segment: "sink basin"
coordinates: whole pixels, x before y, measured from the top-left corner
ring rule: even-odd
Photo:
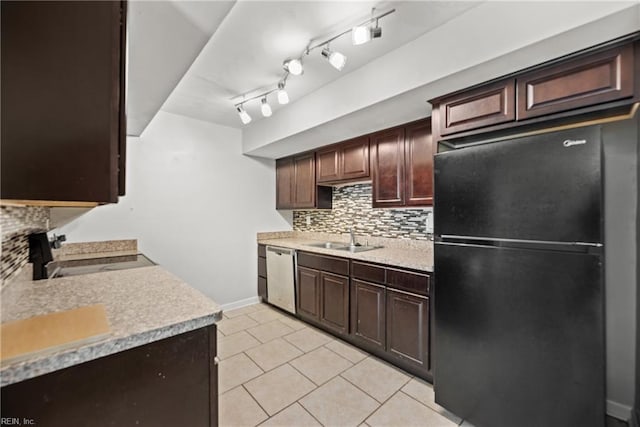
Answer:
[[[382,246],[371,246],[365,245],[361,246],[355,245],[357,246],[351,246],[348,245],[341,247],[335,249],[347,251],[354,253],[356,253],[368,251],[382,248]]]
[[[314,243],[304,244],[307,246],[320,248],[335,249],[344,249],[349,247],[348,244],[339,242],[323,242],[319,243]]]

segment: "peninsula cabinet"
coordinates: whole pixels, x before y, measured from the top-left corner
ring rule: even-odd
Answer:
[[[431,118],[374,133],[370,137],[370,141],[372,176],[372,204],[374,208],[395,207],[428,206],[433,204],[433,158],[431,124]]]
[[[1,1],[1,46],[1,195],[4,202],[58,206],[92,205],[117,201],[124,191],[126,133],[125,112],[126,3],[118,1]]]
[[[151,426],[158,427],[191,426],[216,427],[218,423],[218,385],[216,354],[216,325],[211,325],[56,371],[3,387],[1,391],[2,417],[31,419],[33,425],[50,427],[87,426],[97,427],[118,426]]]
[[[315,157],[314,153],[307,153],[276,160],[276,209],[296,209],[331,208],[332,200],[332,189],[329,187],[320,187],[316,185],[315,162]]]
[[[304,319],[316,323],[333,332],[340,335],[347,335],[349,331],[349,261],[345,259],[319,255],[303,252],[298,252],[297,291],[297,313]]]
[[[369,142],[369,137],[366,135],[324,148],[316,152],[317,183],[330,184],[337,184],[366,179],[370,177]]]

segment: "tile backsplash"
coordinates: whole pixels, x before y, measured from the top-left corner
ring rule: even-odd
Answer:
[[[28,239],[28,235],[34,232],[43,231],[47,231],[48,222],[50,215],[49,207],[18,207],[0,206],[0,224],[2,236],[1,247],[1,269],[0,276],[2,286],[18,274],[28,261],[29,250]]]
[[[426,224],[427,214],[433,210],[431,208],[411,209],[380,209],[371,207],[372,199],[372,185],[368,184],[357,184],[333,188],[333,209],[325,210],[293,211],[293,230],[298,231],[333,233],[347,233],[352,227],[355,234],[362,236],[371,236],[406,239],[427,240],[429,236],[426,232]]]

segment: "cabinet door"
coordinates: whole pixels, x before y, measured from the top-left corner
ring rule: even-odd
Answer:
[[[3,199],[91,202],[116,202],[125,188],[119,189],[119,173],[124,171],[124,137],[123,127],[124,83],[122,45],[125,5],[117,2],[70,1],[21,2],[1,1],[1,8],[1,120],[1,193]]]
[[[316,152],[317,183],[323,183],[336,181],[340,179],[339,163],[341,155],[341,149],[337,146],[332,146],[331,148],[320,150]]]
[[[313,153],[295,157],[293,161],[294,171],[294,181],[293,208],[315,208],[315,202],[316,189],[315,178],[315,157]]]
[[[316,270],[298,266],[297,271],[297,313],[302,317],[317,321],[319,320],[320,307],[319,300],[320,272]]]
[[[624,46],[586,56],[528,73],[517,78],[518,84],[518,120],[569,110],[632,96],[634,89],[634,53],[632,43]]]
[[[404,154],[404,144],[405,136],[404,127],[397,127],[373,134],[370,138],[372,173],[372,205],[374,208],[379,207],[391,207],[404,205],[404,167],[405,163]]]
[[[368,178],[370,174],[369,171],[370,164],[369,153],[369,136],[363,136],[342,144],[341,167],[341,180],[351,180]]]
[[[431,121],[429,119],[408,126],[406,129],[405,142],[405,186],[406,184],[405,203],[408,206],[429,206],[433,204],[433,161],[432,142]]]
[[[293,199],[294,177],[293,158],[285,158],[276,160],[276,209],[289,209],[293,208]]]
[[[322,272],[320,282],[320,322],[327,327],[340,334],[348,335],[349,321],[349,279],[348,277]]]
[[[418,366],[426,371],[428,367],[429,317],[429,307],[428,298],[393,290],[387,289],[387,351],[394,356]]]
[[[386,319],[385,309],[386,301],[386,291],[384,286],[377,285],[357,280],[352,280],[351,299],[351,334],[359,340],[367,344],[384,350],[386,343],[386,329],[385,331]]]
[[[433,101],[439,105],[439,128],[441,136],[457,132],[465,131],[515,120],[515,80],[512,78]]]

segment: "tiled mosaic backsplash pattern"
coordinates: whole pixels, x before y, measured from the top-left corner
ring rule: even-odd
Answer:
[[[431,212],[431,208],[417,209],[375,209],[371,207],[372,199],[372,189],[371,184],[356,184],[333,189],[333,210],[325,210],[293,211],[293,230],[298,231],[304,231],[334,233],[347,233],[351,227],[356,235],[423,240],[427,240],[426,225],[427,212]],[[310,216],[310,225],[307,227],[307,216]]]
[[[46,231],[47,221],[49,218],[49,208],[43,207],[14,207],[2,206],[0,209],[0,226],[2,231],[1,254],[1,273],[0,271],[1,284],[3,285],[16,275],[28,261],[29,250],[28,241],[28,235],[33,232],[42,231]]]

